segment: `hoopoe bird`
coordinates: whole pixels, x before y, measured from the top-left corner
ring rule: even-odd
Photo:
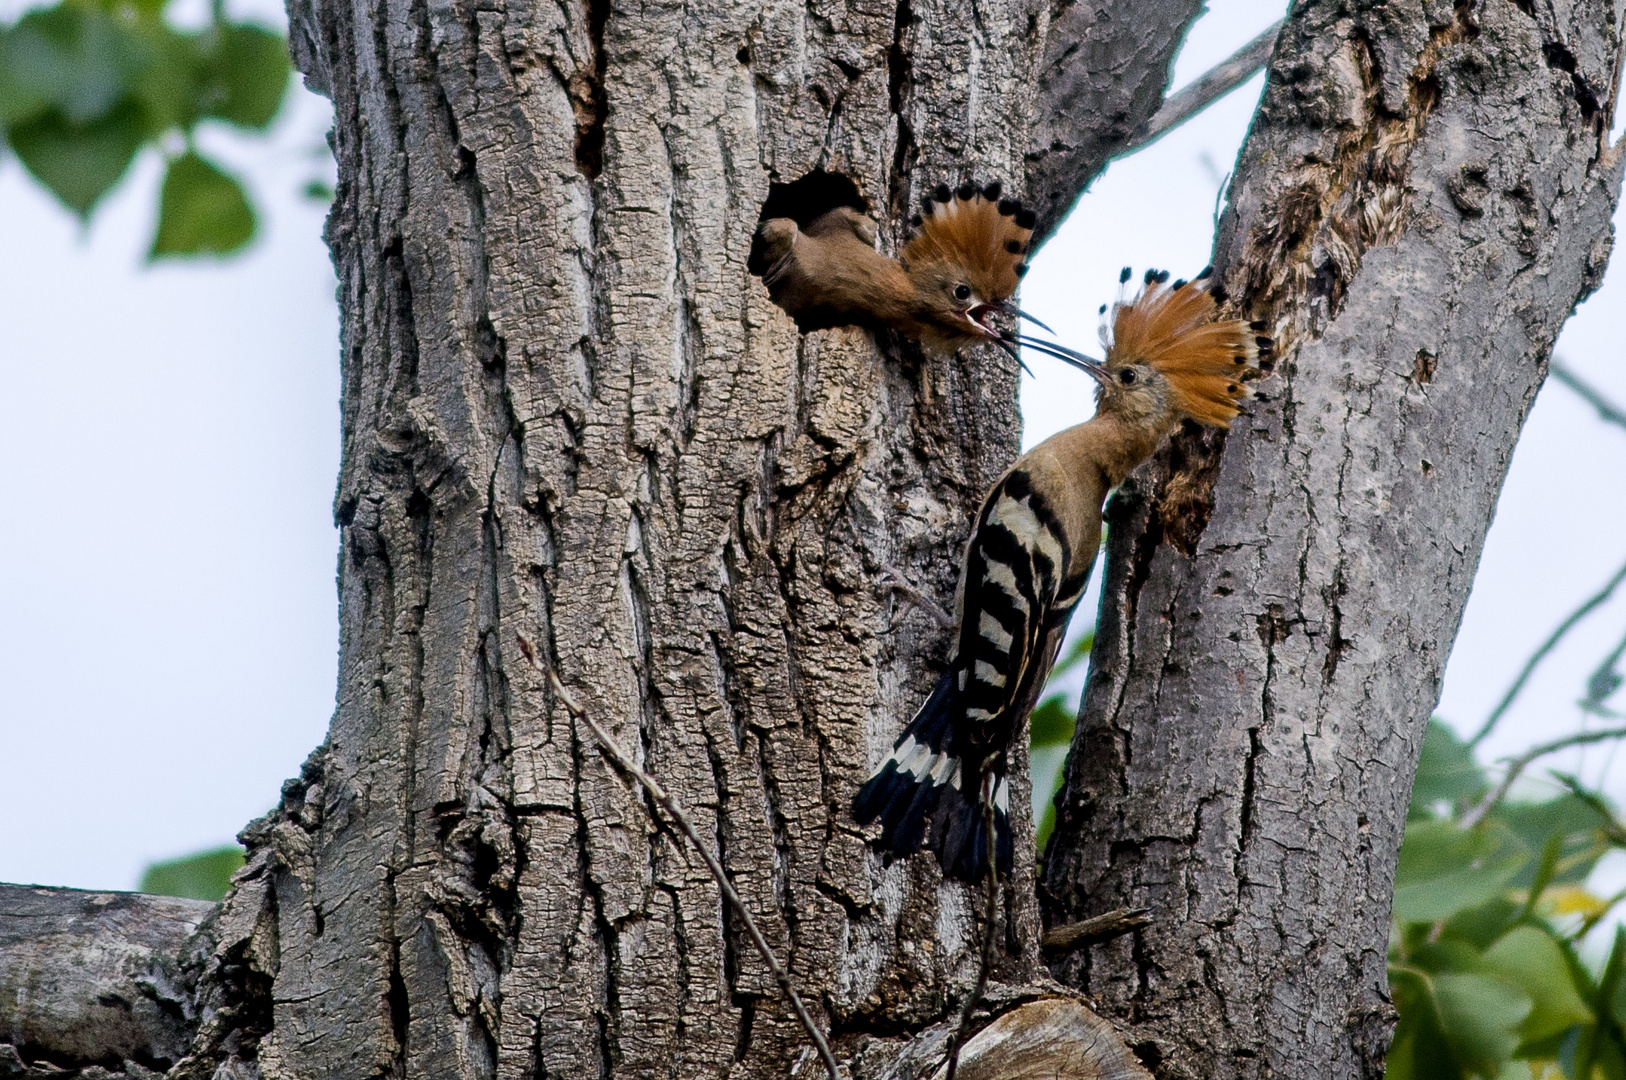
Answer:
[[[1132,300],[1121,295],[1101,324],[1105,361],[1076,357],[1097,382],[1097,412],[1089,421],[1056,434],[1017,459],[984,498],[967,545],[957,603],[956,653],[928,698],[898,738],[890,754],[855,796],[852,812],[860,825],[881,821],[880,849],[904,857],[928,841],[947,876],[976,882],[986,873],[988,854],[983,805],[994,807],[998,870],[1008,872],[1012,859],[1006,753],[1040,694],[1074,608],[1085,590],[1101,537],[1103,500],[1184,420],[1225,429],[1238,414],[1249,382],[1270,368],[1271,341],[1255,333],[1262,325],[1215,320],[1217,301],[1206,269],[1195,282],[1167,283],[1169,274],[1150,272]]]
[[[982,186],[967,182],[954,191],[942,183],[922,201],[921,212],[910,220],[916,231],[896,260],[876,251],[877,225],[860,209],[850,205],[837,206],[802,224],[789,217],[772,217],[760,223],[753,261],[774,302],[794,318],[802,332],[851,325],[893,330],[938,351],[951,353],[979,341],[997,344],[1015,356],[1014,334],[994,328],[990,318],[1000,313],[1024,315],[1010,302],[1027,267],[1024,259],[1037,218],[1016,200],[1001,197],[1001,185],[996,182]]]

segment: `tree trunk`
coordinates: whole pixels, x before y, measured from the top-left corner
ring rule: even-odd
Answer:
[[[975,970],[974,890],[944,884],[929,857],[881,866],[849,819],[849,797],[928,689],[948,635],[877,584],[889,568],[948,601],[973,505],[1016,449],[1015,370],[998,353],[945,360],[848,330],[799,336],[744,265],[768,186],[822,168],[850,175],[873,202],[890,250],[919,192],[970,177],[1027,188],[1048,229],[1158,100],[1197,0],[700,6],[305,0],[289,11],[299,66],[335,102],[340,189],[328,230],[340,279],[344,342],[340,688],[331,732],[274,813],[244,831],[251,859],[176,976],[196,1040],[171,1077],[783,1077],[807,1043],[700,863],[663,831],[519,653],[523,635],[573,694],[690,809],[858,1078],[930,1060],[912,1033],[949,1022]],[[1097,667],[1047,879],[1052,920],[1143,902],[1157,909],[1151,928],[1061,961],[1166,1075],[1346,1075],[1375,1070],[1386,1040],[1382,964],[1388,891],[1411,766],[1505,462],[1560,321],[1602,270],[1620,161],[1604,151],[1621,21],[1595,4],[1562,23],[1500,4],[1416,10],[1395,0],[1354,10],[1302,4],[1286,30],[1220,245],[1226,280],[1289,348],[1277,400],[1223,446],[1188,436],[1118,497]],[[1040,979],[1031,843],[1005,891],[1003,982]]]
[[[1052,9],[1035,3],[857,5],[444,3],[357,6],[315,0],[290,9],[298,65],[335,103],[340,186],[329,228],[343,307],[344,460],[335,506],[342,529],[340,698],[328,739],[274,814],[247,833],[254,858],[226,909],[243,933],[273,926],[274,947],[251,952],[270,979],[269,999],[249,1008],[205,970],[204,996],[270,1022],[262,1037],[207,1032],[182,1075],[251,1060],[263,1076],[782,1076],[808,1043],[699,862],[660,830],[518,650],[523,635],[577,698],[688,807],[845,1055],[883,1063],[902,1034],[948,1017],[975,971],[974,891],[944,884],[929,858],[881,866],[848,815],[849,798],[929,687],[948,635],[876,583],[890,566],[947,601],[974,505],[1018,448],[1014,365],[995,352],[938,359],[849,330],[800,337],[745,266],[767,189],[821,167],[855,178],[896,247],[911,203],[938,182],[974,177],[1022,187],[1030,110],[1088,116],[1110,101],[1125,132],[1156,108],[1168,61],[1197,5],[1185,0],[1109,74],[1093,76],[1047,45]],[[1031,846],[1011,883],[1003,980],[1020,982],[1039,972]],[[1062,206],[1105,155],[1048,140],[1042,148]]]
[[[1215,262],[1249,317],[1268,320],[1285,356],[1267,402],[1225,440],[1183,435],[1113,500],[1108,568],[1092,670],[1046,877],[1049,918],[1065,921],[1124,905],[1152,909],[1148,928],[1065,959],[1057,973],[1095,995],[1161,1077],[1380,1077],[1391,1026],[1384,962],[1393,874],[1417,755],[1512,449],[1564,319],[1603,275],[1623,160],[1607,141],[1620,76],[1622,8],[1613,0],[1559,7],[1484,0],[1470,4],[1300,4],[1278,43],[1264,102],[1238,165]]]

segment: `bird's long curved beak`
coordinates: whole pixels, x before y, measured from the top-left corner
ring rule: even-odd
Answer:
[[[1054,330],[1042,321],[1021,309],[1009,301],[1003,301],[994,306],[1001,311],[1027,321],[1035,325],[1049,333],[1054,334]]]
[[[1034,374],[1023,360],[1018,349],[1004,337],[1000,335],[990,334],[990,340],[1004,350],[1016,361],[1023,372],[1027,373],[1031,378]]]
[[[1014,352],[1017,345],[1032,349],[1060,360],[1086,373],[1103,385],[1110,384],[1111,378],[1100,361],[1060,345],[1027,335],[1012,332],[1001,335],[1001,339],[1008,351]]]

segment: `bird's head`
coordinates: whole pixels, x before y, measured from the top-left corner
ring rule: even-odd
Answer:
[[[1097,412],[1115,415],[1133,426],[1165,430],[1173,426],[1176,420],[1169,380],[1149,364],[1136,362],[1097,368],[1089,372],[1097,378]]]
[[[1233,320],[1214,321],[1221,295],[1209,283],[1210,271],[1205,269],[1194,281],[1177,280],[1170,285],[1168,271],[1147,271],[1138,294],[1102,308],[1101,340],[1107,359],[1092,373],[1098,381],[1098,409],[1140,426],[1167,429],[1185,418],[1212,427],[1228,428],[1249,393],[1246,384],[1270,370],[1271,339],[1253,333],[1260,327]],[[1119,283],[1126,286],[1132,272],[1125,267]]]
[[[901,253],[901,260],[915,291],[915,303],[927,343],[951,351],[978,341],[999,342],[1003,336],[991,321],[996,314],[1016,312],[1011,300],[1027,267],[1024,261],[1036,216],[1014,200],[1002,199],[998,182],[982,186],[967,182],[954,191],[942,184],[922,202],[922,212],[910,222],[918,230]]]

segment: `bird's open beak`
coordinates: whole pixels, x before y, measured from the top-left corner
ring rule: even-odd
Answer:
[[[1007,306],[1003,304],[984,304],[980,303],[968,308],[962,315],[970,323],[974,333],[997,345],[1015,359],[1022,371],[1032,376],[1033,372],[1022,359],[1018,350],[1007,337],[1005,333],[994,328],[985,321],[993,313],[1005,310]]]
[[[1006,310],[1005,305],[999,304],[977,303],[964,311],[964,317],[986,336],[998,337],[999,333],[987,321],[991,315]]]

